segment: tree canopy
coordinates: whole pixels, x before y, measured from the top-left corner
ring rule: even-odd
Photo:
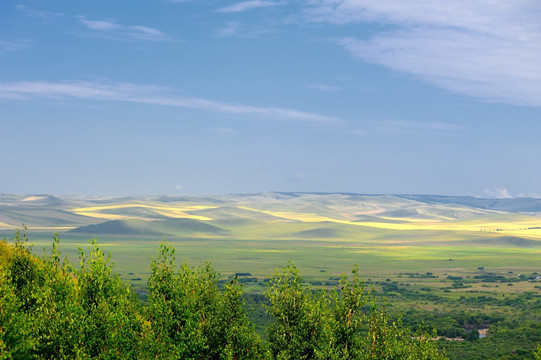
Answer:
[[[17,231],[12,245],[0,241],[0,359],[156,359],[446,359],[445,355],[439,352],[431,339],[434,335],[422,329],[414,333],[397,322],[391,322],[382,308],[376,304],[360,278],[356,266],[350,276],[343,275],[338,286],[334,290],[313,289],[305,283],[293,262],[278,271],[271,277],[266,295],[270,303],[268,310],[273,319],[264,340],[256,333],[246,314],[242,287],[235,278],[220,286],[219,275],[208,262],[195,267],[175,259],[175,250],[165,243],[161,244],[151,264],[147,301],[141,301],[131,289],[114,271],[109,257],[102,252],[97,241],[92,239],[90,255],[80,250],[80,266],[74,267],[65,259],[61,259],[58,236],[54,237],[50,253],[40,259],[32,254],[25,231]]]

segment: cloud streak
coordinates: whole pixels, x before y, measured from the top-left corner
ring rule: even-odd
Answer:
[[[157,29],[140,25],[123,25],[113,21],[101,20],[91,20],[81,17],[79,21],[86,29],[91,31],[94,35],[123,40],[134,40],[157,41],[174,41],[174,40]]]
[[[28,47],[29,42],[31,41],[25,40],[10,41],[0,40],[0,51],[15,51],[22,50]]]
[[[331,85],[320,83],[315,83],[313,84],[307,84],[306,87],[310,89],[322,91],[333,92],[338,91],[341,89],[339,87]]]
[[[359,23],[374,23],[386,25],[385,29],[370,38],[362,38],[353,34],[337,41],[356,57],[365,61],[379,64],[414,76],[444,89],[492,102],[499,102],[517,105],[541,106],[541,73],[538,68],[541,61],[541,3],[534,0],[503,1],[483,0],[478,1],[414,0],[406,2],[399,0],[380,2],[365,0],[311,0],[305,8],[303,14],[304,21],[345,25]]]
[[[54,18],[65,17],[66,15],[62,13],[48,11],[32,9],[24,5],[16,5],[15,7],[19,10],[24,12],[27,16],[39,18],[45,18],[50,19]]]
[[[81,25],[92,35],[111,39],[122,40],[169,41],[176,41],[172,38],[159,30],[151,27],[140,25],[126,25],[118,23],[112,20],[92,20],[88,19],[84,16],[78,16],[55,12],[31,9],[23,5],[17,5],[16,8],[24,12],[27,16],[52,19],[57,18],[64,18],[77,21]]]
[[[341,121],[334,117],[291,109],[275,107],[260,107],[242,104],[222,102],[200,98],[179,96],[174,89],[164,87],[139,85],[128,83],[102,83],[77,81],[65,82],[36,82],[10,82],[0,83],[0,98],[14,100],[50,99],[69,100],[118,101],[145,104],[166,106],[248,116],[270,119],[311,123],[337,123]]]
[[[255,0],[249,0],[251,1],[246,1],[218,9],[217,12],[232,13],[243,12],[259,8],[263,8],[275,6],[280,5],[280,3],[275,1]]]
[[[397,121],[389,121],[381,124],[379,128],[384,131],[389,132],[401,133],[410,132],[428,131],[431,132],[446,132],[463,130],[464,128],[459,125],[441,122],[419,122]]]

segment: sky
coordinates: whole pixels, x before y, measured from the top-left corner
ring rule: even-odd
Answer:
[[[431,194],[494,197],[541,197],[541,3],[537,0],[383,0],[251,0],[247,1],[179,0],[143,1],[16,0],[0,2],[0,193],[114,195],[181,195],[251,193],[267,191],[340,192],[371,194]]]

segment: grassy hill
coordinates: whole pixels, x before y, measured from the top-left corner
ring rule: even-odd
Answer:
[[[427,232],[445,232],[449,238],[463,239],[463,233],[477,234],[483,231],[483,237],[497,237],[506,236],[536,241],[541,239],[541,199],[481,199],[470,197],[459,197],[424,195],[372,195],[350,194],[278,193],[261,193],[257,194],[190,197],[101,197],[30,195],[0,195],[0,229],[14,229],[24,223],[31,230],[49,230],[74,234],[172,235],[176,236],[189,235],[259,239],[286,238],[320,239],[324,238],[347,239],[352,237],[370,239],[374,229],[379,229],[391,236],[393,231],[417,231],[421,240]],[[498,242],[513,245],[514,242]]]
[[[177,259],[184,259],[194,265],[209,261],[226,278],[237,273],[251,274],[242,280],[247,292],[254,295],[254,302],[267,288],[267,277],[290,260],[302,271],[305,280],[316,286],[335,286],[340,273],[349,272],[355,263],[368,286],[387,298],[391,307],[410,318],[433,319],[434,324],[443,324],[446,334],[467,331],[464,317],[476,320],[479,328],[508,326],[507,320],[520,315],[519,321],[523,325],[521,340],[511,339],[512,346],[500,346],[509,350],[522,341],[522,349],[541,341],[541,332],[530,324],[539,324],[539,297],[541,266],[541,214],[538,199],[492,199],[423,195],[393,195],[272,193],[205,196],[87,197],[83,196],[0,195],[0,236],[12,237],[16,228],[26,223],[36,253],[51,243],[52,232],[59,232],[61,251],[76,265],[79,249],[88,247],[88,240],[97,236],[103,250],[114,254],[115,270],[139,292],[144,292],[150,272],[150,262],[163,238],[176,250]],[[452,359],[475,358],[461,355],[464,350],[472,354],[483,353],[469,342],[448,342],[440,345],[454,350]],[[491,349],[507,340],[489,332],[489,337],[478,343]],[[522,353],[505,358],[523,360]],[[483,314],[490,314],[492,320],[486,320]]]

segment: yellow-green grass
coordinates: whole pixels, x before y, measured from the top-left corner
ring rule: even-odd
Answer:
[[[215,239],[170,237],[167,241],[176,251],[177,259],[184,259],[195,265],[209,260],[220,273],[226,276],[239,272],[247,272],[260,279],[264,279],[273,274],[275,269],[285,265],[290,260],[296,263],[307,280],[326,282],[330,277],[351,271],[354,264],[358,264],[363,278],[384,280],[388,278],[398,281],[411,281],[403,277],[399,279],[398,274],[410,272],[423,274],[429,272],[439,275],[440,279],[415,279],[414,283],[425,283],[438,290],[442,286],[438,283],[445,274],[465,277],[479,273],[478,267],[483,267],[485,272],[494,272],[506,275],[510,270],[515,274],[537,272],[541,274],[541,246],[528,247],[477,245],[473,246],[469,239],[424,243],[420,241],[406,245],[398,245],[394,243],[379,242],[373,239],[352,241],[335,239],[328,240],[286,239]],[[101,247],[107,252],[111,252],[116,271],[127,280],[138,278],[133,284],[143,288],[150,272],[150,261],[155,255],[162,239],[137,236],[110,235],[98,239]],[[78,248],[88,249],[89,237],[64,234],[61,238],[61,250],[74,264],[78,263],[77,258]],[[36,233],[30,236],[36,250],[40,250],[51,243],[51,236]],[[522,288],[506,289],[501,284],[497,291],[517,291]]]
[[[98,206],[94,206],[82,207],[71,209],[72,212],[79,215],[106,219],[110,220],[125,219],[146,219],[143,217],[126,215],[122,214],[123,210],[139,208],[151,210],[157,214],[170,218],[187,218],[199,220],[213,220],[203,216],[193,215],[188,212],[192,211],[213,208],[216,206],[192,205],[174,206],[156,205],[144,203],[132,203],[130,204],[117,204]],[[119,211],[121,213],[114,213],[115,210]]]
[[[390,220],[394,222],[380,221],[360,221],[344,220],[337,216],[333,217],[320,215],[321,214],[287,211],[280,211],[260,210],[239,205],[239,209],[263,213],[285,221],[305,223],[318,223],[325,222],[353,226],[402,231],[409,230],[420,231],[424,230],[443,231],[484,232],[518,236],[533,239],[541,239],[541,222],[539,217],[513,214],[498,214],[491,216],[462,221],[446,217],[440,217],[440,219],[427,219],[396,217],[382,216],[381,220]],[[157,214],[170,218],[187,218],[212,222],[215,219],[190,213],[200,210],[217,208],[214,206],[193,205],[189,206],[161,206],[145,204],[122,204],[72,209],[75,214],[106,219],[142,219],[143,217],[123,214],[126,209],[140,208],[149,209]],[[112,213],[116,209],[119,213]]]
[[[88,249],[87,242],[97,232],[102,248],[112,252],[116,270],[126,279],[142,278],[135,283],[142,288],[150,271],[150,260],[156,253],[162,234],[166,234],[170,244],[177,249],[177,257],[197,264],[208,260],[225,276],[245,271],[263,280],[290,260],[294,261],[308,280],[324,282],[332,277],[349,271],[357,263],[364,278],[397,280],[400,272],[473,275],[479,266],[496,273],[541,272],[541,220],[539,216],[459,205],[430,203],[393,196],[362,196],[302,194],[298,196],[261,194],[246,197],[238,196],[165,201],[133,198],[93,201],[69,199],[56,208],[55,203],[40,205],[44,197],[29,197],[13,200],[7,212],[0,214],[0,229],[13,229],[19,219],[40,219],[29,226],[32,240],[38,250],[51,242],[53,230],[60,232],[62,251],[76,264],[78,247]],[[132,234],[147,234],[129,236],[124,233],[112,234],[103,223],[109,220],[123,220],[121,228],[130,229]],[[93,224],[85,234],[66,233],[66,230]],[[165,226],[169,220],[185,218],[195,223]],[[439,280],[423,280],[426,286],[437,289]],[[48,217],[55,208],[58,222],[47,222]],[[201,231],[205,226],[213,225],[213,233]],[[459,291],[453,289],[444,296],[452,296]],[[2,232],[8,238],[12,236],[11,230]]]

